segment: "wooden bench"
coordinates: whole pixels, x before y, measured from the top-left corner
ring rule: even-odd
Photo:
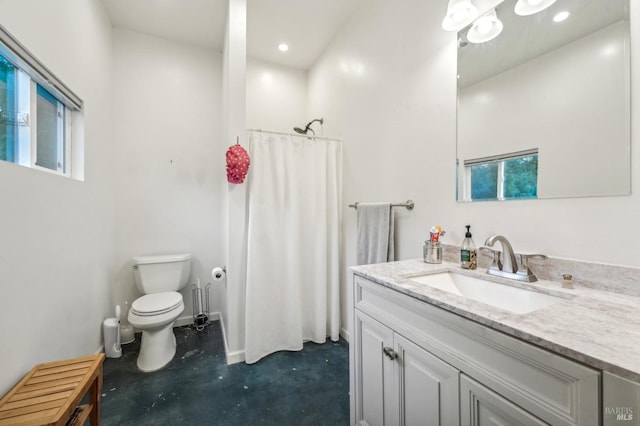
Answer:
[[[104,353],[67,360],[47,363],[37,365],[4,397],[0,401],[0,425],[82,425],[90,415],[90,425],[95,426],[100,425],[100,400],[102,388],[102,366],[104,359]],[[78,405],[89,390],[89,403],[78,407]]]

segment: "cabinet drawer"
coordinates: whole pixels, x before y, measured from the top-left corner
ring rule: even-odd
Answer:
[[[470,378],[461,374],[460,383],[460,391],[461,397],[460,401],[461,421],[461,425],[478,426],[506,425],[519,426],[545,426],[549,424],[539,419]]]
[[[366,313],[421,346],[467,375],[482,383],[545,422],[555,425],[575,425],[586,426],[598,424],[599,410],[600,373],[597,371],[441,309],[396,291],[354,275],[354,304],[356,308]]]

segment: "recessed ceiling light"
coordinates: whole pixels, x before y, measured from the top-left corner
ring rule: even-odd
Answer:
[[[553,17],[553,21],[556,22],[561,22],[565,20],[569,17],[570,13],[567,11],[564,11],[560,12]]]
[[[278,45],[278,49],[282,52],[284,52],[288,51],[289,47],[289,45],[285,43],[281,43]]]

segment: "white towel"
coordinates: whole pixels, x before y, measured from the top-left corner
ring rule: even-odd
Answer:
[[[394,260],[394,218],[391,206],[391,203],[358,203],[357,208],[357,265],[380,263]]]

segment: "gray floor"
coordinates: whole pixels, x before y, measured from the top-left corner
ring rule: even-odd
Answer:
[[[240,364],[226,365],[220,323],[215,321],[202,332],[197,332],[191,327],[176,328],[177,354],[173,361],[162,370],[152,373],[139,372],[135,364],[141,335],[136,334],[136,342],[123,346],[123,356],[119,359],[105,359],[104,379],[101,417],[103,425],[343,425],[349,424],[348,367],[348,344],[342,340],[337,343],[329,341],[322,345],[307,343],[301,352],[277,352],[253,365]]]

